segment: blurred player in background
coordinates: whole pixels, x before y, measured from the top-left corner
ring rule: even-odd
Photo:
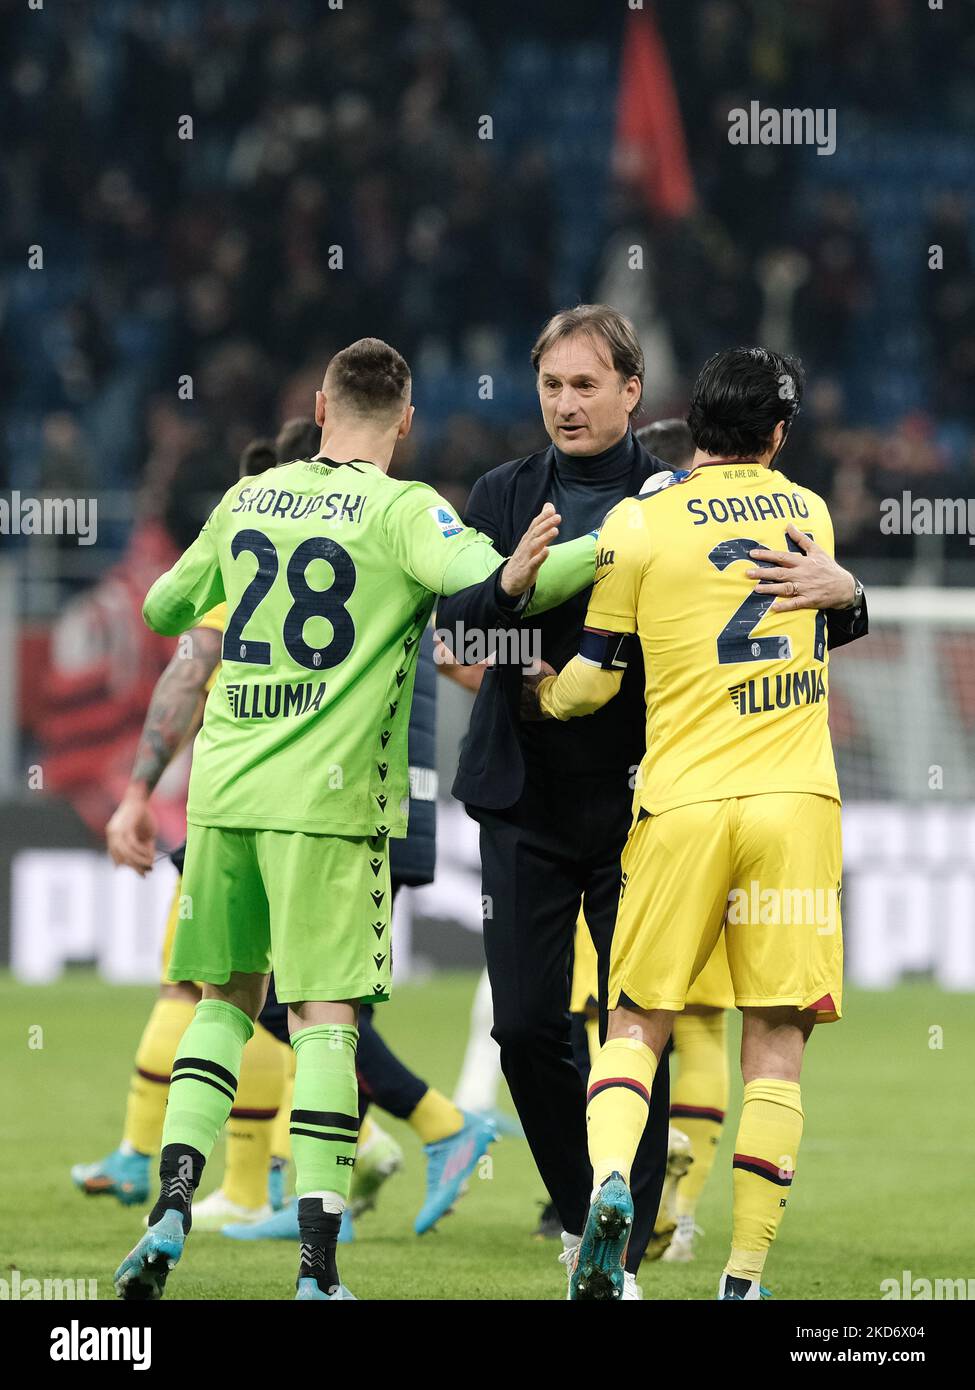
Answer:
[[[671,417],[649,423],[636,431],[636,437],[652,454],[666,465],[666,471],[670,472],[687,467],[693,457],[694,447],[689,428],[685,420],[680,417]]]
[[[619,504],[600,531],[596,581],[579,653],[558,675],[534,680],[542,713],[562,720],[600,708],[620,690],[620,653],[634,631],[643,648],[647,678],[647,752],[639,770],[634,820],[623,857],[623,882],[612,954],[607,1041],[591,1067],[587,1116],[595,1193],[570,1277],[570,1298],[587,1301],[623,1297],[623,1264],[634,1213],[628,1176],[647,1118],[655,1073],[690,986],[724,935],[737,1004],[743,1014],[742,1065],[745,1093],[735,1152],[732,1250],[718,1289],[723,1300],[758,1300],[762,1270],[792,1181],[803,1123],[799,1081],[803,1050],[814,1024],[840,1017],[842,990],[839,797],[828,725],[826,619],[820,614],[796,613],[791,579],[757,537],[781,533],[791,546],[824,554],[824,566],[833,565],[855,618],[861,616],[854,580],[832,562],[832,525],[824,502],[773,468],[801,402],[802,378],[797,362],[762,349],[736,349],[711,358],[695,384],[688,419],[697,449],[690,470],[680,470],[652,492]],[[747,567],[756,557],[767,562],[762,583],[752,587]],[[779,917],[767,917],[768,893],[779,906]]]
[[[558,602],[592,581],[592,540],[560,546],[544,576],[539,573],[559,526],[554,508],[544,507],[506,563],[482,536],[457,523],[443,499],[423,484],[395,482],[386,475],[395,444],[411,427],[410,372],[400,355],[376,339],[363,339],[333,356],[315,405],[322,436],[319,456],[231,488],[181,560],[151,588],[143,611],[153,629],[174,635],[191,627],[217,602],[227,600],[228,616],[216,694],[208,704],[192,763],[183,890],[193,913],[177,925],[169,976],[203,979],[204,996],[177,1050],[162,1141],[159,1197],[149,1217],[149,1229],[115,1274],[122,1298],[159,1297],[190,1230],[192,1196],[234,1100],[243,1049],[263,1004],[272,964],[278,1000],[287,1004],[296,1071],[291,1123],[300,1234],[298,1299],[351,1298],[338,1277],[336,1250],[341,1217],[348,1201],[358,1129],[355,1059],[358,1005],[387,999],[391,982],[388,838],[405,834],[408,799],[407,729],[418,647],[437,596],[488,578],[515,603],[533,587],[536,607]]]

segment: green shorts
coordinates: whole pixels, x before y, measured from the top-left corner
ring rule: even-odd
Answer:
[[[167,974],[170,981],[191,980],[223,985],[232,972],[274,972],[276,995],[281,1002],[358,1000],[377,1003],[389,998],[391,975],[391,898],[387,838],[317,835],[295,832],[205,827],[189,824],[178,921]]]

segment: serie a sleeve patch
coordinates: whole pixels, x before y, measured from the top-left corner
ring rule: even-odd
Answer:
[[[445,539],[461,534],[464,528],[461,522],[453,516],[451,512],[442,506],[435,506],[427,509],[429,514],[433,519]]]
[[[588,627],[583,628],[578,654],[580,659],[587,664],[606,670],[625,670],[628,664],[629,654],[629,642],[632,634],[615,632]]]

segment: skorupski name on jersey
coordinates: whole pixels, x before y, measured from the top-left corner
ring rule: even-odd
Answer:
[[[297,521],[321,512],[322,520],[333,520],[343,523],[358,523],[362,521],[366,500],[366,495],[336,492],[330,494],[304,495],[273,487],[256,487],[246,486],[239,492],[235,505],[230,509],[231,514],[254,513],[264,516],[279,517]]]

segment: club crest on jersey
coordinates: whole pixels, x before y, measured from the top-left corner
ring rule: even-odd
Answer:
[[[812,669],[799,672],[791,672],[773,677],[767,675],[759,679],[755,678],[729,688],[729,695],[740,716],[820,702],[826,698],[826,689],[822,670]]]
[[[298,716],[320,707],[326,688],[326,682],[319,682],[316,690],[313,682],[265,685],[233,683],[226,686],[226,693],[231,712],[235,719],[256,719]]]
[[[661,470],[651,475],[645,480],[640,489],[640,496],[648,496],[683,480],[688,476],[688,470],[678,469],[674,470]]]
[[[459,534],[464,530],[463,525],[446,509],[438,506],[429,508],[428,511],[440,530],[445,539]]]

